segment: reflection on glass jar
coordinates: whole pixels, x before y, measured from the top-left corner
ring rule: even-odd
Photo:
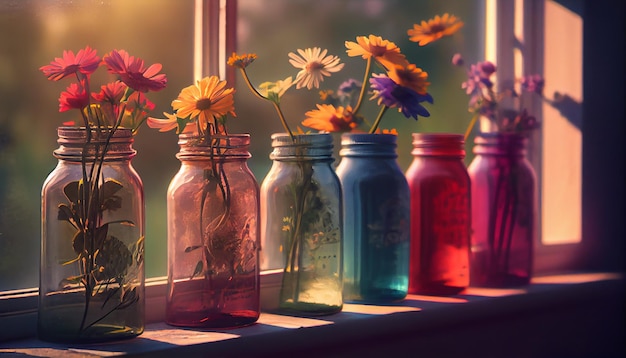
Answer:
[[[302,314],[316,315],[329,314],[340,311],[342,307],[342,200],[339,180],[331,167],[333,146],[331,134],[317,134],[295,135],[293,140],[288,134],[273,134],[272,139],[273,151],[271,157],[273,164],[261,187],[261,265],[262,269],[283,269],[283,275],[279,303],[280,309]]]
[[[256,321],[260,315],[258,248],[259,187],[246,162],[250,156],[248,149],[250,141],[249,135],[215,135],[206,139],[190,134],[180,134],[179,139],[180,150],[176,157],[181,161],[180,170],[172,180],[168,189],[168,286],[166,306],[166,322],[171,325],[194,327],[235,327],[250,324]]]

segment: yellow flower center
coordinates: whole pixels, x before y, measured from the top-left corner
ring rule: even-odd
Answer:
[[[202,98],[196,102],[196,109],[203,111],[208,109],[211,108],[211,100],[207,98]]]

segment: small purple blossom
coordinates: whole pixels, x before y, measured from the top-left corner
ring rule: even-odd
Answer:
[[[407,87],[400,86],[387,76],[379,74],[374,74],[370,79],[370,83],[374,94],[370,99],[378,98],[378,103],[381,103],[390,108],[397,108],[407,118],[411,117],[418,121],[418,116],[429,117],[430,114],[420,103],[425,101],[432,104],[433,100],[432,96],[427,93],[422,95]]]
[[[488,78],[493,74],[496,72],[496,65],[489,61],[483,61],[485,62],[480,62],[476,64],[477,67],[480,71],[482,75],[481,77],[485,77]]]
[[[453,55],[452,60],[452,64],[456,66],[462,66],[466,63],[465,62],[461,54],[459,53],[457,53]]]
[[[522,88],[522,90],[533,93],[542,94],[544,85],[544,80],[542,76],[538,74],[534,74],[532,75],[524,76],[520,79],[520,83]]]
[[[362,83],[355,79],[351,78],[341,83],[338,89],[338,95],[343,96],[350,95],[354,92],[358,92],[360,91],[362,87]]]

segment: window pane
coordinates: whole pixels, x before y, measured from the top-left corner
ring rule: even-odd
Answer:
[[[582,82],[583,21],[579,14],[554,1],[545,1],[545,25],[544,63],[547,80],[545,90],[547,96],[556,98],[554,104],[546,103],[543,107],[543,138],[542,187],[542,242],[548,245],[580,242],[582,237],[582,110],[583,97]]]
[[[49,82],[38,69],[61,55],[64,49],[76,51],[88,45],[98,50],[99,56],[113,49],[123,49],[149,63],[161,62],[169,80],[167,89],[149,96],[156,105],[155,114],[171,110],[170,103],[180,90],[192,82],[194,0],[175,1],[165,0],[86,0],[72,1],[22,0],[24,1],[0,1],[0,268],[0,291],[38,286],[40,231],[40,192],[43,181],[57,163],[51,152],[56,148],[56,129],[62,122],[79,119],[76,111],[59,113],[57,98],[69,83],[63,80],[57,83]],[[176,137],[172,134],[163,134],[145,127],[137,136],[135,144],[138,154],[132,162],[144,181],[146,200],[146,272],[148,276],[164,275],[166,255],[165,192],[170,179],[180,166],[174,155],[177,150]],[[100,85],[111,79],[99,68],[93,83]]]

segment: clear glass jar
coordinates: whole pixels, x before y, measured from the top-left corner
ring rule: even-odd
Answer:
[[[331,134],[309,134],[295,135],[293,141],[288,134],[273,134],[272,139],[273,150],[270,156],[274,163],[261,185],[261,269],[283,269],[283,275],[279,303],[279,309],[297,313],[311,315],[331,314],[340,311],[343,305],[342,296],[342,197],[339,179],[331,167],[333,146]]]
[[[465,155],[463,135],[435,133],[413,133],[413,161],[406,174],[411,194],[411,251],[409,285],[409,293],[443,295],[457,294],[470,285],[469,271],[471,210],[470,205],[470,180],[463,159]]]
[[[534,242],[537,234],[536,227],[538,208],[537,180],[534,170],[526,157],[527,138],[518,133],[480,133],[475,138],[474,152],[475,156],[468,169],[472,184],[472,239],[471,280],[473,286],[502,287],[510,287],[529,284],[532,274]]]
[[[408,183],[397,162],[397,136],[390,134],[343,134],[340,155],[342,159],[336,170],[342,185],[344,210],[343,261],[343,293],[344,301],[386,302],[400,300],[406,297],[408,286],[410,229],[410,199]]]
[[[259,243],[259,189],[256,179],[248,167],[250,136],[246,134],[216,135],[205,139],[192,134],[180,134],[179,139],[180,150],[176,157],[181,161],[181,167],[170,183],[167,196],[168,244],[168,286],[166,298],[166,323],[177,326],[215,328],[244,326],[256,322],[260,313],[259,292],[260,286],[258,253]]]
[[[133,337],[142,333],[144,329],[144,198],[142,182],[130,162],[137,152],[132,148],[133,136],[129,129],[117,129],[110,138],[108,131],[91,130],[89,144],[85,128],[60,127],[58,131],[59,148],[53,152],[59,163],[45,181],[42,190],[42,232],[38,319],[38,333],[42,340],[60,342],[98,342]]]

